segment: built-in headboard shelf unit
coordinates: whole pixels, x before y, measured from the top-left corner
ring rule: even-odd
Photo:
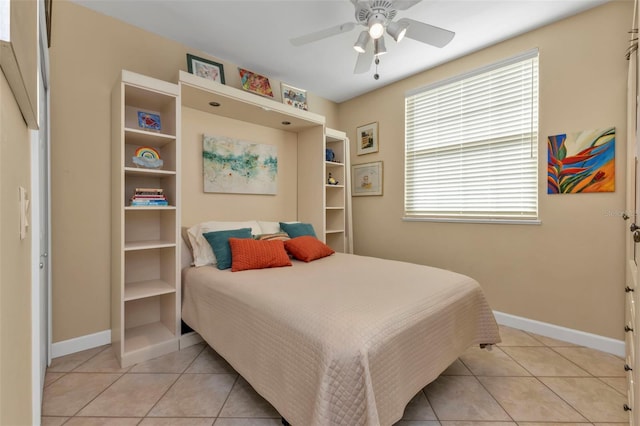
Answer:
[[[280,143],[285,152],[279,151],[279,159],[287,157],[282,172],[288,179],[282,190],[283,211],[287,218],[260,218],[260,199],[252,198],[246,212],[258,220],[296,220],[313,224],[318,238],[340,252],[351,252],[351,217],[348,146],[349,141],[345,133],[325,128],[325,116],[292,107],[267,98],[180,71],[178,85],[123,70],[112,91],[112,320],[111,337],[116,356],[123,367],[177,350],[183,344],[180,323],[181,289],[180,277],[181,261],[180,228],[194,223],[182,223],[183,194],[187,188],[194,192],[197,166],[201,171],[202,163],[197,164],[196,148],[193,144],[202,124],[210,130],[233,122],[228,138],[248,127],[256,127],[258,134],[270,133],[270,142]],[[140,147],[151,147],[157,150],[164,162],[161,169],[138,168],[131,158]],[[206,215],[224,212],[229,205],[210,203],[199,193],[186,204],[186,209],[203,209]],[[152,195],[162,191],[169,205],[131,205],[130,198],[136,192]],[[156,131],[140,127],[136,118],[140,111],[160,115],[161,130]],[[332,149],[335,155],[334,161],[326,161],[325,148]],[[328,172],[341,182],[337,185],[327,185]],[[184,170],[191,172],[190,179],[182,186]],[[184,116],[199,116],[196,125]],[[183,151],[191,154],[182,166]],[[191,136],[183,141],[183,132]],[[211,221],[219,218],[205,217]]]
[[[297,220],[313,224],[319,239],[325,241],[325,184],[326,180],[324,160],[325,138],[325,117],[321,115],[289,106],[271,99],[218,83],[181,71],[179,75],[179,82],[182,106],[239,121],[294,133],[297,139],[298,170],[297,177]]]

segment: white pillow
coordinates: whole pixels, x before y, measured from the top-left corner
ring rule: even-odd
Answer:
[[[265,221],[258,221],[258,223],[261,229],[261,233],[264,234],[273,234],[277,233],[282,232],[281,228],[280,227],[279,222]]]
[[[211,221],[197,224],[187,230],[187,234],[191,245],[194,263],[193,261],[194,266],[215,265],[217,261],[210,245],[203,235],[208,232],[246,228],[251,228],[252,235],[259,235],[262,231],[257,221],[232,222],[228,221]]]

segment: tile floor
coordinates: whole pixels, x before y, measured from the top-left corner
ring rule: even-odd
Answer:
[[[626,401],[626,384],[622,359],[612,355],[501,326],[502,343],[489,352],[475,347],[468,350],[435,381],[418,393],[408,405],[403,419],[394,426],[482,426],[619,425],[628,424],[627,415],[621,408]],[[227,363],[208,347],[202,343],[177,352],[124,369],[120,369],[109,345],[54,359],[46,375],[42,412],[42,425],[155,425],[280,426],[280,417],[275,409],[255,392]]]

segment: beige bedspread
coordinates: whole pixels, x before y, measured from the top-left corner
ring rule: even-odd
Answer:
[[[367,425],[391,425],[402,417],[406,404],[419,390],[432,381],[464,351],[473,344],[500,342],[497,325],[478,283],[469,277],[441,269],[395,261],[337,253],[332,256],[309,263],[294,261],[292,267],[237,272],[223,271],[207,266],[184,270],[182,319],[195,330],[294,426]]]

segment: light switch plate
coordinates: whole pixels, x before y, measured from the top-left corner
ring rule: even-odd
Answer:
[[[20,239],[23,240],[27,237],[27,230],[29,225],[28,221],[28,217],[29,201],[27,198],[27,190],[23,187],[19,187],[19,194],[20,216]]]

